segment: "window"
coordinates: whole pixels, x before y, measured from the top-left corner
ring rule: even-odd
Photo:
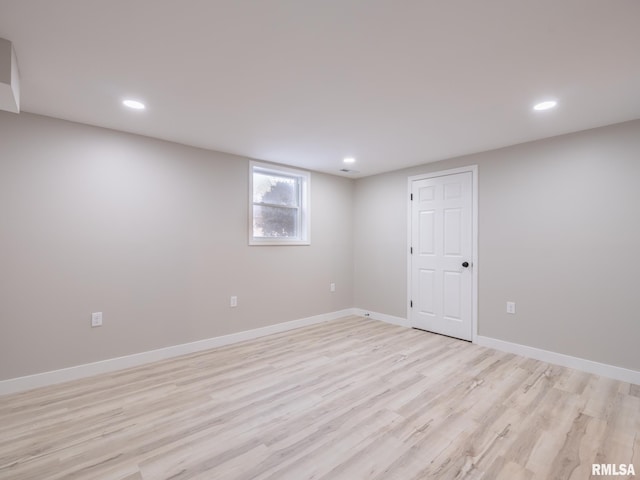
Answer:
[[[309,232],[309,209],[308,205],[310,177],[309,173],[282,167],[251,162],[250,171],[250,245],[310,245]]]

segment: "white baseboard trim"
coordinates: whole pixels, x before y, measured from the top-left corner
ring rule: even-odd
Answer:
[[[633,370],[558,353],[488,337],[476,335],[473,343],[498,350],[523,356],[562,366],[567,367],[634,384],[640,385],[640,371]],[[380,313],[360,308],[353,308],[353,314],[370,318],[392,324],[407,327],[411,326],[408,319]]]
[[[152,362],[240,342],[324,322],[351,315],[357,315],[356,309],[352,308],[295,320],[231,334],[158,349],[57,370],[0,381],[0,395],[4,395],[92,376],[98,374],[111,372]]]
[[[27,376],[0,381],[0,396],[110,372],[141,365],[178,356],[236,343],[341,318],[350,315],[357,315],[404,327],[411,327],[407,319],[359,308],[351,308],[338,311],[272,325],[255,329],[134,354],[76,366]],[[476,336],[474,343],[483,346],[599,375],[635,384],[640,385],[640,372],[554,352],[483,336]]]
[[[597,362],[560,353],[545,350],[484,336],[476,336],[475,341],[478,345],[496,349],[502,351],[516,354],[554,364],[579,370],[622,381],[640,385],[640,371],[631,370],[625,368]]]
[[[354,314],[359,316],[368,317],[373,319],[378,320],[391,324],[406,327],[410,327],[408,319],[380,313],[360,308],[354,308]]]

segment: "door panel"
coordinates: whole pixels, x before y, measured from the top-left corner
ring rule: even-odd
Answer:
[[[411,326],[471,341],[472,334],[473,248],[473,191],[472,171],[412,181],[411,242],[413,253],[411,257],[411,294],[413,307],[411,307]],[[462,267],[463,262],[469,262],[469,268]]]
[[[421,202],[434,200],[435,196],[435,187],[431,186],[427,186],[429,187],[424,187],[419,189],[419,193],[418,197]]]
[[[461,237],[462,231],[461,225],[462,217],[462,213],[460,209],[456,208],[457,209],[448,209],[444,210],[444,244],[443,253],[447,256],[461,256],[461,247],[462,241]]]
[[[421,255],[435,255],[435,212],[426,210],[421,212],[420,213],[419,218],[420,240],[420,246],[419,251]]]
[[[460,198],[462,194],[461,189],[461,185],[458,183],[448,183],[444,185],[444,200],[455,199]]]
[[[434,289],[435,285],[434,278],[434,270],[421,269],[420,274],[420,291],[422,292],[422,296],[420,304],[420,309],[422,314],[435,315],[434,301],[435,295]]]
[[[458,272],[445,271],[443,275],[443,315],[448,319],[461,321],[461,311],[460,311],[462,283],[461,274]]]

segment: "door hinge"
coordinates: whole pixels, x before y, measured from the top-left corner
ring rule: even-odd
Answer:
[[[410,308],[413,308],[413,302],[411,299],[410,304]]]
[[[413,201],[413,193],[411,193],[410,196],[410,200]]]
[[[413,254],[413,249],[414,248],[410,247],[410,254]]]

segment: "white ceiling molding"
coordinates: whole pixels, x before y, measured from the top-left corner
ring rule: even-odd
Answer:
[[[17,64],[17,60],[13,46],[11,42],[5,39],[0,38],[0,110],[16,113],[20,113],[20,94],[19,77]]]

